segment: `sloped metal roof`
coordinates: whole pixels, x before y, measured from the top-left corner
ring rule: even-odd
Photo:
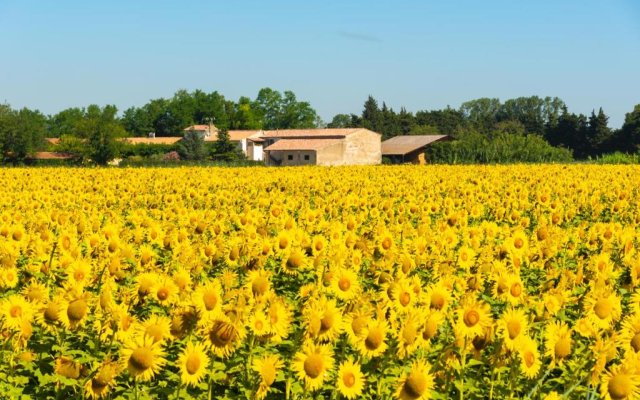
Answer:
[[[407,154],[425,147],[434,142],[445,140],[451,140],[452,138],[447,135],[408,135],[404,136],[397,136],[382,142],[382,155],[402,155]]]

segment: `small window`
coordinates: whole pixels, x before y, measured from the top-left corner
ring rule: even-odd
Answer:
[[[310,156],[308,155],[304,155],[304,159],[305,161],[309,161],[310,160]]]
[[[288,160],[293,160],[293,155],[289,154],[287,157]]]

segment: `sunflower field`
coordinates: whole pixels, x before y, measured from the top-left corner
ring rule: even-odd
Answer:
[[[15,399],[512,399],[640,399],[640,167],[628,166],[562,165],[518,165],[510,166],[432,166],[256,168],[81,169],[0,169],[0,397]]]

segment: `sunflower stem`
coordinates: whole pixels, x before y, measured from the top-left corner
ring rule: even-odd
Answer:
[[[531,399],[533,395],[537,392],[539,388],[545,380],[549,375],[553,369],[554,368],[548,368],[545,373],[536,383],[536,384],[527,395],[526,397],[527,399]]]
[[[459,399],[462,400],[464,399],[464,371],[466,364],[466,351],[467,341],[465,337],[464,342],[464,346],[461,353],[461,359],[460,376],[460,380]]]

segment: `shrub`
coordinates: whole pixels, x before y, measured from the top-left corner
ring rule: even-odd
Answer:
[[[504,132],[498,132],[488,136],[477,133],[467,133],[458,140],[450,142],[438,142],[427,148],[426,155],[428,162],[438,164],[484,164],[517,163],[570,162],[573,158],[569,150],[552,146],[541,137],[536,135],[511,134]]]

